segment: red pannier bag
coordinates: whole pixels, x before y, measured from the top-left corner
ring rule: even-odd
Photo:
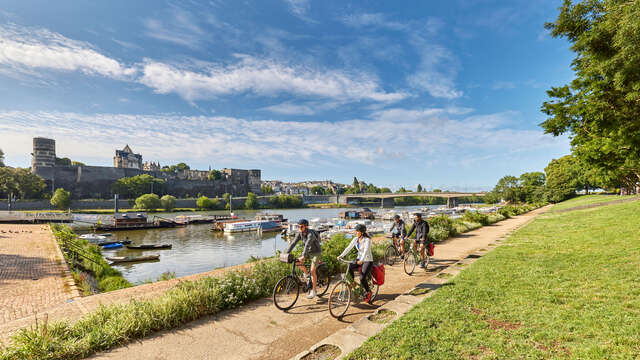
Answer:
[[[385,271],[384,264],[380,264],[378,265],[373,265],[372,271],[373,281],[378,285],[383,285],[385,280]]]
[[[434,245],[433,243],[429,243],[428,246],[428,254],[429,256],[433,256],[434,254]]]

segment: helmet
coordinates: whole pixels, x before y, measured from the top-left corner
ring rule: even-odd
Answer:
[[[300,219],[297,224],[299,225],[303,225],[308,226],[309,224],[307,220],[305,219]]]
[[[365,233],[366,231],[366,226],[362,224],[358,224],[357,226],[356,224],[355,231],[360,231],[358,232]]]
[[[396,214],[394,217],[395,221],[396,220],[400,219],[400,216]]]

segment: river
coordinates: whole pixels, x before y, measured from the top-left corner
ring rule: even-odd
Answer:
[[[251,257],[266,257],[274,255],[277,250],[285,250],[289,244],[277,233],[262,233],[251,232],[228,234],[211,231],[213,224],[197,224],[184,227],[126,231],[117,231],[113,233],[112,240],[131,240],[133,244],[172,244],[172,250],[151,250],[145,251],[125,249],[103,250],[103,256],[134,256],[160,254],[160,261],[153,262],[122,264],[113,266],[121,271],[126,279],[134,283],[157,280],[164,272],[172,272],[178,277],[204,272],[217,268],[245,263]],[[296,221],[300,219],[326,218],[330,219],[338,216],[338,213],[350,209],[325,209],[306,208],[300,209],[251,211],[239,210],[235,212],[241,218],[253,219],[258,212],[282,213],[288,221]],[[425,206],[395,207],[396,210],[414,210]],[[227,214],[225,211],[197,212],[201,215],[216,214]],[[170,218],[181,214],[192,215],[197,213],[171,213]],[[161,217],[170,217],[161,213]]]

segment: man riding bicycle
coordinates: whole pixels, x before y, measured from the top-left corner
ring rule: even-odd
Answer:
[[[311,262],[310,270],[311,274],[312,288],[307,297],[307,298],[311,299],[316,296],[317,277],[316,270],[318,263],[321,258],[321,247],[319,234],[314,230],[308,228],[309,225],[307,219],[302,219],[298,221],[299,231],[290,245],[287,251],[288,254],[294,249],[297,243],[301,240],[303,241],[304,247],[302,254],[297,260],[297,264],[307,277],[307,279],[309,275],[305,266],[304,265],[305,258],[310,258]]]
[[[418,213],[414,213],[414,222],[408,233],[405,238],[409,238],[415,230],[416,234],[416,238],[413,243],[413,247],[415,251],[419,251],[415,248],[419,245],[419,250],[422,260],[420,266],[421,268],[425,268],[425,252],[428,245],[428,239],[427,235],[429,231],[429,226],[427,222],[422,219],[422,214]]]
[[[392,237],[393,243],[395,247],[400,253],[401,259],[405,258],[404,257],[404,240],[403,240],[407,233],[404,221],[400,217],[399,215],[394,215],[394,222],[390,230],[391,230]]]

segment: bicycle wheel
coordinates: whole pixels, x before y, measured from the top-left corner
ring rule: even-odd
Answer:
[[[384,255],[384,263],[389,266],[393,266],[395,262],[398,255],[394,246],[393,245],[389,245],[386,249]]]
[[[322,264],[317,267],[316,271],[317,277],[317,286],[318,296],[323,296],[328,291],[330,284],[330,276],[328,267],[324,264]]]
[[[375,282],[373,280],[373,276],[370,274],[368,278],[368,284],[372,293],[369,303],[373,303],[378,293],[379,289],[379,285]]]
[[[291,308],[296,302],[299,296],[300,288],[298,282],[290,275],[288,275],[279,280],[274,288],[273,295],[273,300],[274,304],[278,309],[283,310],[287,310]]]
[[[412,250],[410,251],[405,253],[404,266],[404,270],[406,274],[410,275],[414,272],[417,261],[417,257],[416,253]]]
[[[347,311],[349,307],[351,300],[351,290],[348,284],[345,280],[341,280],[337,282],[331,291],[328,302],[329,311],[332,317],[337,318],[342,317]]]

